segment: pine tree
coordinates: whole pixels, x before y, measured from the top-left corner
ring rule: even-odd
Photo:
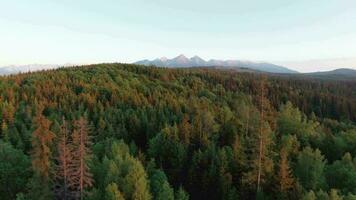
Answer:
[[[274,164],[272,158],[273,154],[272,147],[273,143],[272,132],[267,118],[269,117],[264,114],[269,113],[268,109],[270,105],[268,99],[265,98],[265,81],[263,77],[260,83],[258,99],[257,103],[259,112],[252,106],[250,120],[251,122],[249,136],[245,138],[244,147],[248,161],[247,168],[244,172],[242,178],[242,183],[248,186],[245,190],[252,195],[252,191],[256,198],[264,195],[262,188],[266,186],[270,183],[269,179],[272,178],[273,172],[273,166]]]
[[[102,184],[107,186],[110,184],[114,183],[118,186],[117,191],[119,191],[125,199],[150,200],[151,198],[149,183],[147,175],[143,166],[141,162],[136,158],[130,155],[129,148],[122,140],[120,141],[115,141],[110,145],[109,150],[103,160],[102,177],[103,182]],[[111,185],[111,192],[117,189],[113,189]]]
[[[3,115],[2,117],[3,121],[7,121],[9,124],[13,124],[14,120],[15,108],[13,105],[12,101],[8,102],[7,101],[3,103],[4,107],[2,115]]]
[[[190,137],[191,131],[191,126],[189,122],[189,117],[186,113],[183,117],[181,124],[180,123],[178,127],[179,129],[179,136],[180,140],[184,142],[185,144],[189,144],[190,143],[191,135]]]
[[[32,155],[32,161],[33,169],[42,177],[46,180],[48,180],[50,172],[50,160],[51,154],[50,147],[48,147],[52,144],[54,137],[54,133],[50,131],[50,128],[51,122],[42,115],[38,115],[36,119],[37,128],[36,129],[33,133],[32,138],[32,148],[33,146]]]
[[[262,171],[262,167],[263,145],[263,136],[264,132],[263,132],[264,114],[263,110],[264,108],[264,89],[265,91],[264,84],[264,79],[261,79],[261,84],[260,104],[260,123],[259,142],[259,149],[258,164],[258,168],[257,187],[257,192],[261,191],[260,190],[261,175]]]
[[[155,200],[173,200],[174,198],[174,191],[172,187],[170,185],[165,174],[162,170],[158,169],[154,169],[152,173],[150,175],[150,186],[151,192]]]
[[[20,150],[14,148],[11,144],[4,142],[0,141],[0,199],[15,199],[17,193],[26,192],[26,184],[28,180],[31,176],[31,164],[30,160],[27,155],[26,155]]]
[[[1,127],[2,139],[5,141],[9,141],[8,127],[4,119],[1,125]]]
[[[57,168],[56,178],[58,182],[56,187],[57,187],[56,195],[61,199],[65,200],[69,199],[70,195],[69,184],[69,179],[70,171],[69,167],[71,162],[72,162],[72,156],[70,146],[70,144],[68,144],[68,129],[66,121],[65,121],[63,117],[63,123],[60,129],[60,139],[58,145],[58,154],[59,154],[57,159],[58,161],[58,170]]]
[[[343,200],[343,197],[339,195],[337,190],[335,189],[331,189],[329,195],[329,200]]]
[[[298,179],[299,182],[305,189],[310,190],[317,190],[324,187],[325,183],[324,169],[326,164],[324,157],[318,149],[314,150],[310,147],[306,147],[301,152],[300,151],[298,156],[297,161],[295,168],[295,174]]]
[[[239,136],[237,134],[235,137],[235,140],[232,146],[233,156],[234,161],[234,165],[236,169],[236,174],[235,175],[240,177],[240,176],[242,172],[246,167],[246,156],[244,151],[242,142]]]
[[[110,185],[109,183],[105,189],[105,200],[123,200],[125,199],[122,194],[119,190],[117,184],[115,183],[110,183]]]
[[[88,162],[91,156],[91,151],[89,148],[91,145],[88,126],[87,121],[82,117],[81,117],[73,123],[75,128],[72,134],[73,146],[72,157],[73,157],[72,161],[70,165],[68,181],[70,187],[73,191],[75,198],[79,199],[83,199],[85,195],[85,189],[92,186],[93,182],[92,175],[89,170]]]
[[[316,200],[316,198],[315,194],[312,190],[310,191],[304,195],[302,199],[305,200]]]
[[[175,195],[175,199],[178,200],[189,200],[189,194],[184,190],[182,186],[181,185],[177,191],[176,191]]]
[[[43,116],[41,110],[35,120],[36,128],[32,135],[32,149],[31,153],[32,161],[32,167],[34,171],[34,176],[32,180],[31,186],[33,191],[31,192],[39,199],[44,199],[49,198],[50,194],[50,190],[49,188],[51,164],[50,160],[51,156],[51,152],[50,147],[52,144],[54,137],[54,133],[50,131],[51,122]]]
[[[261,191],[261,185],[265,183],[268,178],[268,176],[272,174],[273,168],[273,162],[271,158],[272,132],[270,128],[269,123],[265,121],[265,111],[267,107],[269,107],[267,99],[265,97],[265,79],[266,78],[262,77],[260,85],[260,95],[258,96],[259,100],[258,102],[259,104],[259,122],[255,130],[252,134],[249,139],[251,144],[251,152],[250,158],[251,158],[249,166],[250,168],[244,175],[244,182],[252,186],[255,186],[257,191],[256,194],[259,194]]]
[[[288,154],[286,149],[282,148],[280,152],[279,175],[278,173],[279,185],[280,186],[279,188],[281,193],[284,194],[290,189],[293,187],[294,179],[293,181],[291,170],[289,167],[288,160]]]

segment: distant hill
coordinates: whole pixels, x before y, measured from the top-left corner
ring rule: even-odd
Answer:
[[[213,59],[206,61],[200,57],[196,56],[189,58],[183,55],[180,55],[171,59],[167,59],[166,57],[158,58],[154,60],[142,60],[134,63],[136,64],[145,65],[150,66],[148,65],[153,65],[161,67],[206,67],[213,66],[217,67],[240,68],[247,68],[260,71],[274,73],[298,73],[297,71],[291,70],[285,67],[269,63],[264,62],[260,63],[247,61],[235,60],[219,60]]]
[[[330,79],[345,79],[350,80],[348,79],[356,80],[356,70],[347,68],[341,68],[333,70],[321,72],[305,73],[303,75],[317,78]]]
[[[184,55],[181,55],[172,59],[168,59],[164,57],[150,61],[151,60],[144,60],[136,62],[135,64],[145,65],[148,66],[153,65],[161,67],[176,67],[193,68],[197,67],[218,69],[223,70],[230,70],[238,72],[261,73],[272,73],[276,75],[288,76],[293,77],[306,77],[323,79],[336,80],[356,80],[356,70],[347,68],[342,68],[329,71],[306,73],[299,73],[284,67],[268,63],[256,63],[247,61],[231,60],[213,60],[206,61],[201,58],[197,56],[190,58],[185,57]],[[61,67],[67,67],[74,66],[74,64],[65,64],[61,65],[55,64],[31,64],[29,65],[15,65],[0,67],[0,75],[6,75],[30,72],[52,69],[55,69]]]

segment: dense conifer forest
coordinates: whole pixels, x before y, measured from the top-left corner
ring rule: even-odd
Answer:
[[[274,75],[204,68],[171,69],[122,64],[99,64],[0,77],[0,199],[35,200],[60,199],[148,200],[229,199],[262,199],[349,200],[356,199],[356,80],[327,80],[302,77],[286,77]]]

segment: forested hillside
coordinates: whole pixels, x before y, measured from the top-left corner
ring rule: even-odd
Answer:
[[[210,199],[340,199],[351,200],[356,198],[356,80],[340,81],[317,79],[302,77],[286,77],[203,68],[185,69],[171,69],[122,64],[101,64],[0,77],[0,199],[34,199],[103,199],[107,200],[130,199],[140,200],[153,199],[165,200]]]

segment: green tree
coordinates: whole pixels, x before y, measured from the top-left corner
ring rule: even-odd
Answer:
[[[346,153],[343,157],[341,161],[336,161],[331,165],[327,167],[326,173],[326,177],[328,185],[332,188],[338,189],[344,194],[352,193],[356,194],[356,167],[354,164],[350,153]]]
[[[170,185],[168,181],[166,176],[162,170],[157,169],[155,170],[154,170],[150,176],[150,187],[152,192],[153,198],[153,199],[158,200],[174,200],[174,191],[172,187]]]
[[[335,189],[331,189],[329,195],[329,200],[343,200],[343,197],[339,195],[337,190]]]
[[[326,200],[329,199],[329,194],[326,192],[320,189],[316,194],[317,199],[320,200],[318,199],[322,200]]]
[[[352,154],[354,156],[356,156],[356,128],[353,128],[341,133],[341,136],[347,145],[346,150]]]
[[[15,199],[17,194],[25,191],[26,185],[31,175],[30,169],[31,165],[30,159],[21,151],[13,148],[11,144],[0,142],[0,189],[1,199]]]
[[[140,161],[132,156],[130,153],[129,147],[122,141],[115,141],[110,145],[109,150],[106,154],[105,158],[103,159],[102,168],[104,172],[104,180],[97,180],[103,182],[101,185],[105,185],[105,187],[110,184],[115,183],[119,189],[125,199],[144,200],[150,200],[151,198],[149,183],[147,177],[147,175]]]
[[[162,131],[149,141],[149,145],[148,154],[151,157],[155,159],[156,163],[164,169],[169,169],[168,176],[172,177],[173,182],[180,182],[181,178],[181,173],[187,157],[187,145],[180,142],[178,134],[178,130],[176,126],[166,126]]]
[[[356,195],[354,194],[348,193],[350,194],[347,194],[344,198],[344,200],[356,200]]]
[[[316,200],[316,198],[315,194],[312,190],[308,192],[303,196],[303,198],[301,199],[306,200]]]
[[[277,118],[277,130],[280,134],[285,135],[296,135],[303,145],[306,145],[308,141],[310,136],[314,134],[315,130],[314,130],[317,124],[315,124],[312,122],[307,120],[306,116],[302,114],[299,110],[299,109],[294,107],[291,102],[288,101],[287,103],[281,106],[280,111]]]
[[[182,186],[178,187],[180,188],[175,192],[175,200],[189,200],[189,194],[184,190]]]
[[[261,132],[260,130],[259,133],[255,133],[255,138],[250,138],[251,143],[252,143],[250,151],[248,165],[248,169],[244,172],[243,177],[243,183],[247,186],[253,186],[253,188],[258,188],[259,191],[263,186],[267,184],[269,179],[272,177],[274,164],[272,159],[273,153],[273,149],[272,147],[273,143],[272,136],[272,132],[267,122],[262,123],[263,127]]]
[[[125,199],[122,194],[119,190],[117,185],[116,183],[112,183],[108,185],[107,186],[105,190],[105,200],[123,200]]]
[[[316,190],[324,187],[325,185],[325,181],[324,170],[326,162],[324,159],[324,157],[318,149],[314,150],[309,147],[306,147],[299,153],[295,169],[295,175],[298,179],[302,186],[307,190]]]

